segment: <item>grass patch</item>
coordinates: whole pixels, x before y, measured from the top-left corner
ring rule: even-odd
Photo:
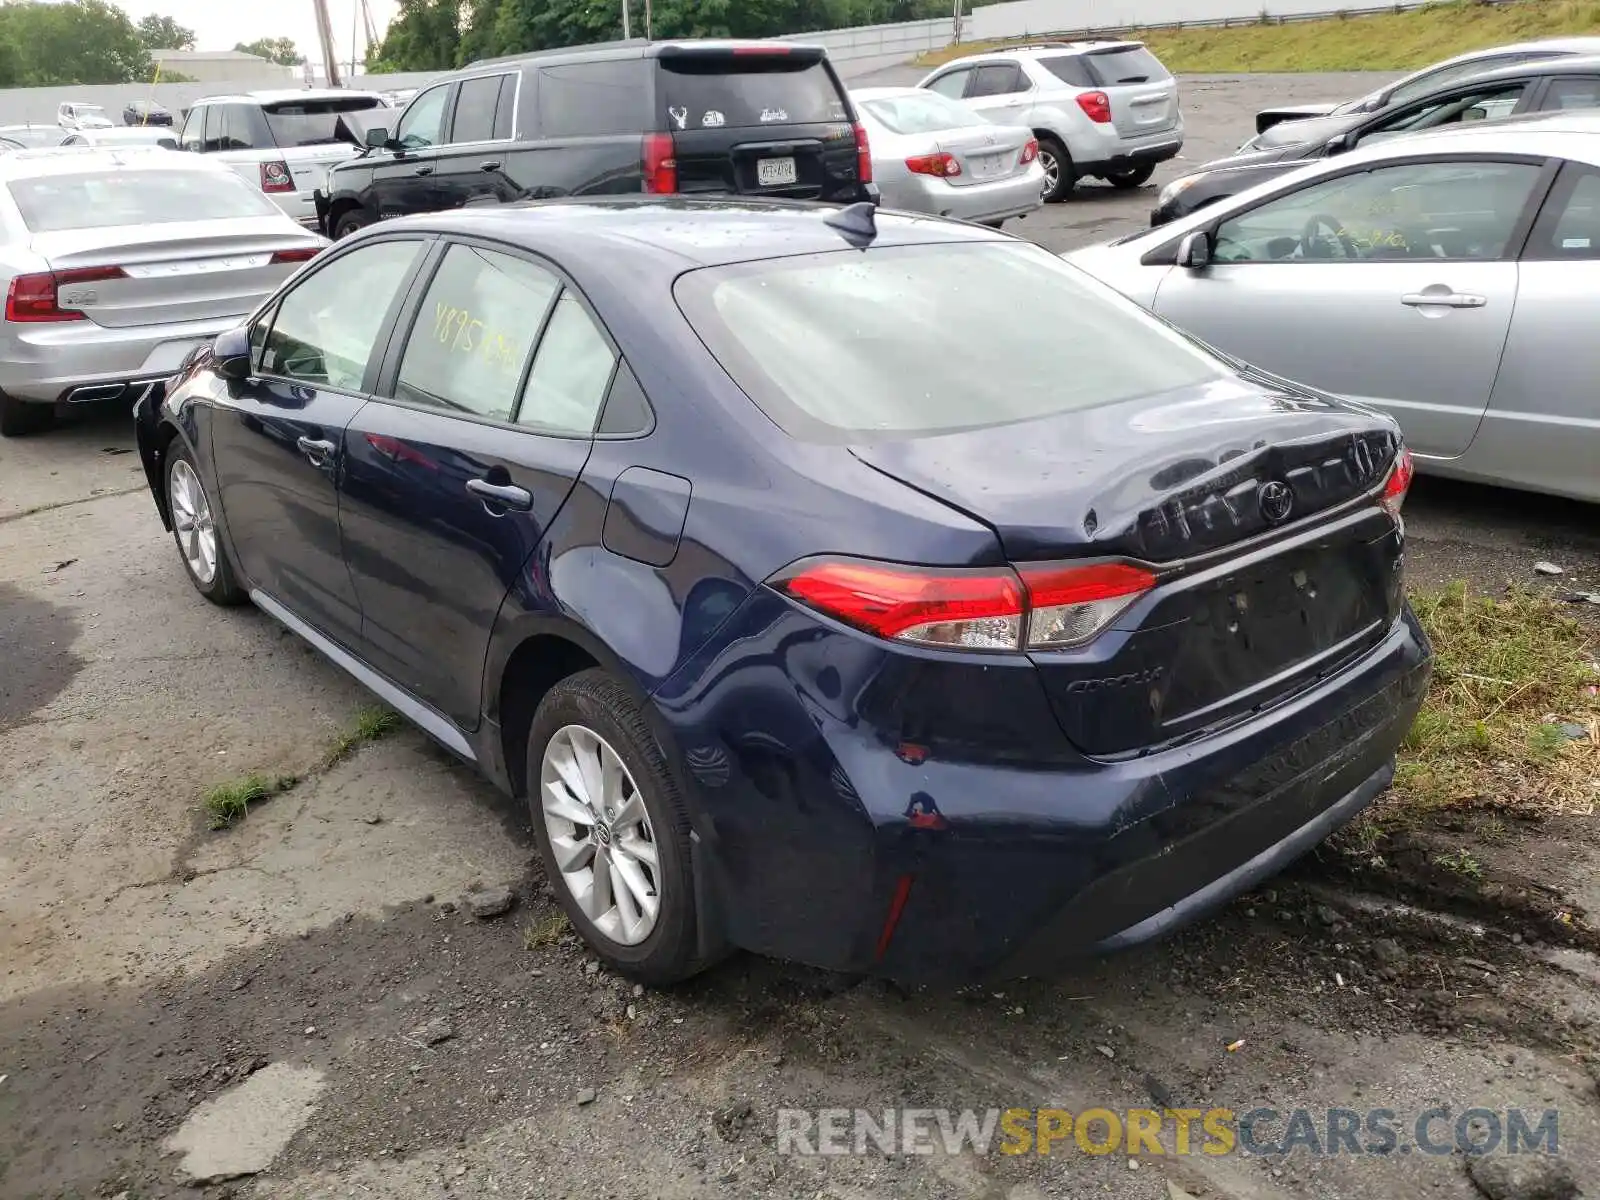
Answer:
[[[204,796],[204,808],[209,828],[213,830],[226,829],[245,818],[251,804],[258,803],[295,786],[299,779],[293,776],[273,777],[254,773],[247,777],[214,786]]]
[[[379,705],[361,709],[352,726],[338,735],[331,746],[325,761],[325,769],[333,767],[348,757],[363,745],[381,739],[400,727],[402,718],[396,713]]]
[[[1464,848],[1451,853],[1439,854],[1433,859],[1434,865],[1466,877],[1476,879],[1482,877],[1482,867],[1480,862]]]
[[[530,951],[546,949],[555,946],[568,930],[569,924],[564,914],[556,913],[545,917],[536,922],[525,927],[523,931],[523,940],[525,949]]]
[[[1174,73],[1410,71],[1454,55],[1492,46],[1540,38],[1600,33],[1600,0],[1524,0],[1491,6],[1467,0],[1453,0],[1403,12],[1279,24],[1257,20],[1228,27],[1132,31],[1128,35],[1145,41]],[[964,55],[1002,47],[1006,42],[974,42],[928,52],[915,61],[930,68]],[[1038,34],[1014,41],[1041,41],[1046,35]]]
[[[1434,673],[1431,689],[1400,751],[1394,788],[1338,840],[1351,853],[1371,856],[1388,831],[1450,808],[1478,810],[1481,840],[1492,843],[1506,837],[1500,814],[1590,813],[1599,797],[1600,747],[1596,742],[1596,721],[1600,716],[1593,636],[1556,601],[1517,590],[1497,599],[1473,594],[1458,583],[1441,591],[1414,594],[1411,601],[1434,646]],[[1464,851],[1434,860],[1436,865],[1470,876],[1469,856]],[[1587,730],[1582,738],[1569,737],[1573,725]]]

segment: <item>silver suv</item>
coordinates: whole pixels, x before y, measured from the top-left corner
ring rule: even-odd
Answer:
[[[1178,155],[1184,138],[1176,80],[1149,49],[1137,41],[1046,43],[956,59],[928,75],[919,85],[963,102],[997,124],[1029,126],[1038,138],[1040,159],[1045,171],[1044,200],[1063,200],[1080,177],[1100,177],[1120,188],[1136,188],[1149,181],[1158,163]]]

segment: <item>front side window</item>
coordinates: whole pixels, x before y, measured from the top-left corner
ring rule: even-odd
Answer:
[[[419,94],[401,116],[395,138],[408,149],[419,149],[437,145],[442,142],[447,103],[453,84],[444,84]]]
[[[207,106],[199,106],[191,110],[185,119],[181,135],[181,144],[183,151],[200,152],[204,147],[204,133],[203,128]]]
[[[466,143],[492,140],[495,136],[496,114],[499,104],[503,76],[495,75],[465,80],[460,84],[451,136],[452,143]]]
[[[451,245],[429,285],[404,350],[395,392],[396,398],[420,405],[504,421],[512,420],[528,355],[548,309],[560,287],[558,279],[548,271],[521,258],[469,245]]]
[[[1438,68],[1400,85],[1386,97],[1386,106],[1404,103],[1424,96],[1438,89],[1486,72],[1550,56],[1534,54],[1509,54],[1496,56],[1485,56]]]
[[[1458,124],[1502,119],[1513,114],[1527,89],[1526,82],[1484,88],[1402,112],[1377,123],[1359,142],[1364,145],[1403,133]]]
[[[964,94],[971,71],[966,68],[939,76],[925,85],[927,89],[948,98],[959,100]]]
[[[904,438],[1005,425],[1195,386],[1226,377],[1225,366],[1124,298],[1037,246],[999,241],[836,251],[696,270],[680,277],[674,293],[686,318],[732,378],[771,420],[793,437],[838,443]],[[961,331],[960,353],[930,353],[929,348],[948,344],[955,330]]]
[[[370,243],[344,254],[299,282],[279,303],[263,343],[260,368],[263,374],[350,391],[360,390],[386,315],[421,251],[420,241],[401,240]]]
[[[1399,164],[1314,183],[1222,223],[1216,231],[1213,258],[1219,263],[1449,259],[1483,261],[1501,258],[1542,169],[1535,164],[1474,161]]]

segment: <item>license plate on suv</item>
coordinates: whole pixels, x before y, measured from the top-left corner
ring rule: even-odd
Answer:
[[[757,182],[762,187],[772,186],[791,185],[798,182],[796,161],[793,157],[766,158],[757,162]]]

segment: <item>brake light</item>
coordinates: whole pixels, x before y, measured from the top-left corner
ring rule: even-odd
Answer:
[[[309,261],[317,256],[321,251],[321,247],[309,247],[300,249],[284,250],[274,252],[271,259],[271,264],[280,264],[299,263]]]
[[[14,276],[10,284],[6,299],[5,316],[6,322],[25,323],[67,322],[86,319],[85,314],[75,308],[61,309],[59,291],[62,287],[125,278],[125,272],[119,267],[95,267]],[[69,303],[94,303],[93,298],[69,298]]]
[[[1154,573],[1128,563],[1103,563],[1075,566],[1024,564],[1015,568],[945,569],[836,558],[807,560],[777,575],[769,582],[782,593],[837,620],[886,639],[954,649],[1010,651],[1057,648],[1081,644],[1097,635],[1127,606],[1157,583]]]
[[[1379,504],[1398,521],[1402,507],[1415,473],[1414,464],[1410,450],[1402,446],[1389,473],[1379,497]]]
[[[863,123],[856,122],[853,127],[854,136],[858,160],[858,182],[862,184],[872,183],[873,173],[871,153],[867,131]]]
[[[943,177],[954,177],[962,174],[961,164],[950,154],[943,152],[910,157],[905,160],[907,168],[914,173]]]
[[[1020,164],[1025,165],[1037,160],[1039,147],[1037,139],[1030,139],[1025,144],[1022,150],[1020,158]]]
[[[751,56],[786,55],[792,53],[792,46],[780,43],[769,44],[737,46],[732,49],[733,56]]]
[[[1079,94],[1076,98],[1077,103],[1084,113],[1095,123],[1109,123],[1112,119],[1109,97],[1104,91],[1090,91]]]
[[[283,160],[263,161],[259,169],[262,190],[267,193],[279,193],[292,192],[296,190],[287,162]]]
[[[643,179],[643,191],[648,194],[666,195],[676,193],[678,189],[677,169],[674,140],[670,134],[651,133],[645,135],[642,141],[641,158],[641,167]]]

